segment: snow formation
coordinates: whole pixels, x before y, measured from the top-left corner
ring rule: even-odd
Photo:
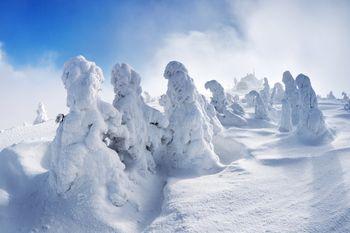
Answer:
[[[292,131],[291,111],[291,107],[287,99],[282,99],[282,109],[281,118],[279,126],[279,131],[282,132],[288,132]]]
[[[36,111],[37,115],[33,123],[34,124],[39,124],[47,121],[48,119],[45,107],[43,103],[41,101],[38,106],[38,109]]]
[[[270,102],[270,87],[268,81],[268,80],[265,76],[263,84],[263,88],[260,92],[260,96],[262,100],[265,104],[267,106],[269,106]]]
[[[120,151],[117,150],[120,147],[118,137],[110,142],[110,147],[118,151],[118,153],[122,155],[123,161],[128,168],[144,173],[148,171],[154,172],[156,166],[155,159],[157,159],[157,154],[160,147],[162,139],[166,133],[165,129],[168,125],[168,121],[162,113],[146,104],[143,99],[142,94],[142,89],[140,85],[141,79],[140,75],[136,72],[129,65],[122,63],[124,64],[117,64],[113,67],[111,82],[114,87],[115,97],[113,104],[116,109],[122,114],[122,124],[126,126],[129,132],[128,145]]]
[[[213,148],[212,139],[218,124],[216,117],[213,112],[213,110],[202,95],[199,94],[195,86],[192,78],[188,75],[188,71],[182,63],[175,61],[168,63],[164,72],[164,76],[168,81],[168,88],[166,94],[169,102],[166,105],[165,111],[169,119],[169,129],[172,134],[172,138],[168,144],[168,149],[166,161],[169,168],[174,171],[182,170],[197,174],[212,172],[216,170],[220,167],[218,157],[215,153]]]
[[[254,98],[255,108],[255,118],[258,119],[263,119],[267,120],[269,119],[267,109],[264,102],[261,97],[259,93],[257,91],[253,90],[254,91],[251,91],[247,94],[251,97]]]
[[[284,83],[285,87],[285,93],[284,97],[291,107],[291,113],[292,123],[293,125],[297,125],[298,124],[299,116],[299,93],[294,79],[289,71],[285,71],[283,74],[282,82]]]
[[[113,135],[119,138],[127,138],[127,130],[121,124],[121,115],[112,105],[102,101],[99,96],[99,92],[104,78],[101,69],[93,62],[88,61],[82,56],[78,56],[65,63],[62,76],[62,80],[67,91],[67,105],[69,108],[69,112],[64,118],[58,127],[56,135],[51,145],[50,170],[49,179],[51,187],[60,195],[64,197],[76,196],[84,192],[92,205],[97,200],[104,200],[104,196],[108,197],[109,202],[116,206],[121,206],[125,204],[127,200],[128,180],[124,173],[124,165],[115,151],[107,147],[104,141],[105,135]]]
[[[318,106],[318,101],[315,93],[313,89],[309,78],[303,74],[299,74],[296,79],[295,82],[298,88],[299,94],[299,99],[300,108],[299,115],[299,121],[297,127],[297,135],[305,141],[314,141],[319,139],[326,135],[328,132],[324,119],[323,115],[321,111]]]
[[[210,103],[214,106],[217,112],[217,116],[221,123],[226,126],[242,126],[247,124],[247,121],[241,116],[244,115],[244,111],[242,107],[237,103],[235,102],[228,106],[229,102],[227,99],[223,88],[220,83],[215,80],[212,80],[205,83],[205,88],[210,90],[212,94],[211,101]]]
[[[271,99],[270,101],[271,105],[276,104],[281,104],[284,97],[284,91],[283,87],[281,83],[277,82],[278,83],[275,83],[273,88],[272,90]]]

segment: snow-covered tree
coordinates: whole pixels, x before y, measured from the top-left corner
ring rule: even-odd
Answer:
[[[215,108],[218,113],[217,116],[221,123],[226,126],[242,126],[247,124],[247,121],[241,116],[244,115],[244,111],[242,107],[237,103],[232,103],[234,104],[229,105],[229,101],[227,100],[226,95],[223,88],[220,83],[215,80],[212,80],[205,83],[205,88],[210,90],[212,94],[211,101],[211,103]],[[239,114],[235,113],[238,112]]]
[[[284,98],[284,91],[283,87],[281,83],[277,82],[276,84],[275,82],[273,89],[272,88],[271,101],[271,105],[275,104],[279,104],[282,103],[282,99]]]
[[[331,90],[328,95],[327,93],[327,99],[331,100],[335,100],[336,98]]]
[[[285,71],[283,74],[283,76],[282,80],[285,86],[285,93],[284,97],[291,106],[291,113],[292,123],[293,125],[297,125],[298,124],[299,116],[299,94],[294,79],[289,71]]]
[[[265,104],[267,108],[270,102],[270,87],[268,81],[268,80],[265,76],[263,84],[263,88],[260,92],[260,96],[263,102],[265,103]]]
[[[315,140],[322,136],[328,132],[324,119],[322,112],[318,109],[318,103],[316,95],[313,89],[309,78],[303,74],[299,74],[296,79],[296,84],[298,88],[299,94],[299,101],[300,105],[299,120],[297,128],[297,133],[300,138],[307,140]]]
[[[348,95],[344,92],[342,92],[342,100],[346,102],[350,99],[349,98]]]
[[[287,99],[282,99],[282,109],[281,118],[279,126],[279,131],[282,132],[290,132],[292,129],[291,112],[291,108],[290,104],[289,104]]]
[[[39,124],[47,121],[48,119],[45,107],[43,103],[41,101],[38,106],[38,109],[36,111],[37,115],[33,123],[34,124]]]
[[[153,100],[151,95],[146,91],[143,91],[142,94],[143,99],[145,103],[149,103],[153,101],[151,100]]]
[[[127,133],[126,128],[121,125],[121,115],[112,105],[102,101],[99,96],[99,92],[104,78],[101,69],[93,62],[88,61],[82,56],[78,56],[65,63],[62,78],[63,83],[67,92],[67,105],[69,108],[69,113],[64,117],[57,130],[55,138],[50,147],[51,152],[49,180],[52,188],[59,194],[65,197],[68,196],[77,195],[82,192],[93,200],[106,197],[113,205],[118,206],[125,204],[127,195],[128,185],[127,178],[124,173],[124,165],[115,151],[107,147],[104,140],[106,135],[112,135],[119,138],[127,138]]]
[[[212,140],[215,128],[213,124],[213,119],[217,122],[216,118],[210,110],[210,105],[203,96],[199,94],[195,86],[192,78],[188,75],[188,71],[181,62],[173,61],[167,64],[164,75],[168,82],[167,96],[169,101],[169,107],[165,109],[167,116],[169,116],[169,129],[172,133],[172,139],[168,145],[168,151],[166,161],[168,166],[172,171],[183,170],[198,174],[211,172],[219,168],[219,162],[218,157],[215,153],[213,147]]]
[[[124,64],[116,64],[113,69],[112,72],[111,82],[114,87],[115,97],[113,104],[122,115],[122,124],[128,128],[129,136],[128,145],[129,147],[119,153],[123,155],[123,160],[127,167],[127,168],[131,167],[139,172],[151,171],[155,171],[155,165],[154,158],[161,144],[161,138],[165,133],[165,129],[168,125],[168,121],[162,113],[146,104],[145,103],[141,94],[142,93],[142,89],[140,85],[141,79],[140,75],[136,72],[128,65],[123,63]]]
[[[215,80],[212,80],[205,83],[205,88],[210,90],[212,94],[211,101],[210,103],[214,106],[217,112],[222,113],[228,104],[224,89],[220,83]]]
[[[250,96],[254,98],[255,108],[255,118],[258,119],[263,119],[267,120],[269,119],[267,109],[264,102],[261,97],[259,93],[257,91],[253,90],[248,93],[249,95]]]

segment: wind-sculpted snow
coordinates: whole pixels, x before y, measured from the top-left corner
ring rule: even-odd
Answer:
[[[296,86],[295,81],[290,72],[289,71],[285,71],[283,74],[283,76],[282,80],[285,86],[285,93],[284,97],[290,105],[291,107],[291,116],[293,125],[297,125],[299,120],[299,93]]]
[[[253,90],[254,91],[249,92],[248,94],[249,96],[254,98],[255,108],[255,118],[258,119],[262,119],[267,120],[269,119],[267,109],[264,102],[261,97],[259,93],[258,92]]]
[[[128,64],[117,64],[113,67],[111,80],[115,93],[115,97],[113,105],[117,108],[122,115],[122,124],[128,128],[129,133],[128,148],[125,148],[125,151],[119,151],[123,156],[123,160],[127,166],[139,172],[145,173],[147,170],[153,172],[155,171],[155,159],[158,159],[157,154],[160,147],[162,138],[164,138],[166,133],[165,129],[168,125],[168,121],[162,113],[146,104],[145,103],[141,95],[142,89],[140,85],[141,79],[138,73],[133,70]],[[114,143],[112,140],[112,148]]]
[[[34,124],[39,124],[47,121],[48,119],[45,107],[43,103],[41,101],[38,106],[38,108],[36,112],[37,112],[37,115],[33,123]]]
[[[277,82],[274,86],[272,90],[271,98],[270,102],[271,100],[271,105],[275,104],[279,104],[283,102],[282,101],[284,97],[284,91],[283,87],[281,83]]]
[[[78,56],[65,63],[62,79],[67,92],[67,105],[69,108],[69,112],[64,118],[57,130],[55,138],[51,146],[50,171],[50,183],[52,188],[59,194],[65,197],[76,195],[82,192],[93,200],[96,198],[103,198],[105,194],[111,203],[117,206],[122,206],[126,203],[127,179],[124,173],[124,164],[121,162],[117,153],[107,147],[103,140],[103,135],[112,134],[121,138],[127,136],[126,131],[121,124],[121,114],[116,110],[111,105],[100,100],[99,93],[103,79],[103,75],[101,69],[93,62],[87,61],[83,56]]]
[[[315,141],[322,138],[326,134],[330,134],[326,126],[323,115],[321,111],[318,106],[318,101],[315,93],[311,85],[310,79],[306,76],[302,74],[299,74],[296,79],[296,84],[298,88],[300,101],[299,99],[300,108],[299,117],[299,121],[297,127],[297,134],[302,140],[307,141]]]
[[[205,83],[205,88],[210,90],[212,94],[211,101],[210,103],[214,106],[216,111],[217,111],[217,116],[221,123],[226,126],[242,126],[247,124],[247,121],[241,116],[244,115],[244,111],[242,107],[237,103],[234,103],[230,105],[223,88],[220,83],[215,80],[212,80]]]
[[[197,174],[212,172],[219,168],[219,163],[218,156],[214,153],[212,139],[215,128],[213,121],[218,125],[217,120],[211,109],[203,96],[199,94],[192,79],[188,74],[187,70],[183,64],[176,61],[171,61],[165,68],[164,76],[168,81],[167,97],[169,102],[168,106],[165,110],[166,114],[169,118],[169,129],[172,133],[172,139],[169,143],[168,148],[167,159],[166,157],[168,167],[174,171],[182,170]]]

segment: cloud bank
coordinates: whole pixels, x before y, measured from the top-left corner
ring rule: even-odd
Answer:
[[[171,60],[179,60],[186,65],[199,88],[204,91],[204,82],[211,79],[216,79],[222,82],[227,87],[232,87],[234,77],[240,78],[249,72],[255,71],[258,77],[267,77],[273,82],[281,81],[283,71],[290,70],[295,77],[299,72],[309,75],[317,91],[324,95],[332,89],[338,95],[343,91],[350,91],[347,68],[350,60],[350,29],[348,23],[350,19],[350,3],[346,1],[282,1],[273,0],[269,1],[228,1],[226,7],[231,9],[231,21],[238,23],[239,27],[222,24],[213,29],[202,31],[189,31],[185,33],[169,33],[155,50],[154,55],[141,72],[146,77],[145,88],[153,94],[158,94],[165,91],[166,83],[162,75],[166,63]],[[155,88],[154,83],[160,83],[159,87]]]

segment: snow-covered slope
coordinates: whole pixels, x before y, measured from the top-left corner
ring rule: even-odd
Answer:
[[[344,112],[340,103],[335,101],[320,102],[320,108],[324,111],[328,124],[337,133],[334,141],[328,145],[310,146],[301,144],[291,136],[277,132],[277,128],[242,129],[233,128],[225,132],[234,139],[245,145],[250,155],[233,162],[222,172],[212,175],[186,179],[170,179],[164,191],[165,197],[161,215],[148,227],[147,232],[291,232],[350,232],[350,147],[349,143],[350,137],[350,114]],[[232,154],[241,152],[236,147]]]
[[[84,193],[69,199],[57,198],[46,188],[48,163],[46,156],[49,143],[54,137],[57,126],[52,120],[41,124],[23,126],[1,131],[0,136],[0,209],[0,232],[79,232],[116,232],[119,228],[123,232],[278,232],[350,232],[350,113],[343,110],[343,104],[335,100],[321,100],[318,107],[323,111],[328,128],[334,133],[334,141],[311,146],[303,144],[292,134],[280,133],[277,126],[257,119],[249,123],[249,127],[226,129],[213,138],[214,150],[226,168],[219,173],[197,177],[168,178],[164,191],[162,177],[155,178],[139,187],[138,194],[142,196],[143,207],[136,212],[126,209],[101,209],[98,216],[91,216],[90,211],[87,207]]]

